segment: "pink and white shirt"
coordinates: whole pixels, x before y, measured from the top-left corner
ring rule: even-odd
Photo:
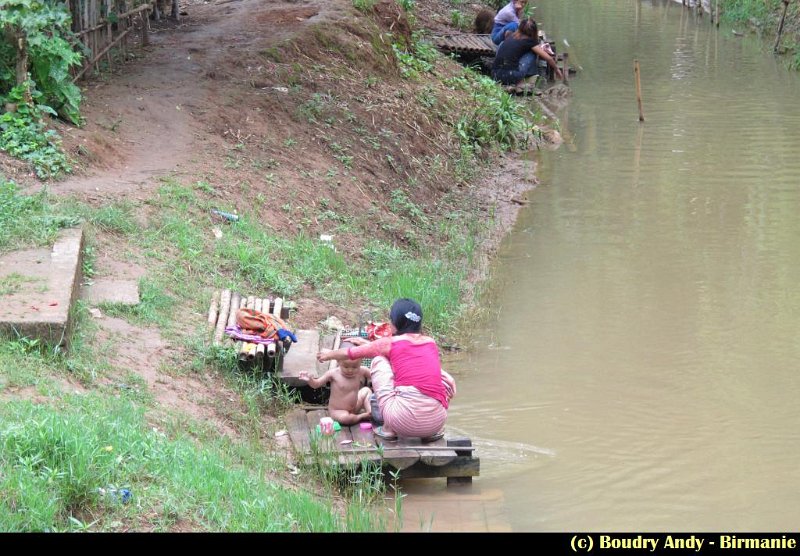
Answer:
[[[417,388],[421,393],[438,400],[446,410],[449,404],[446,389],[442,381],[441,364],[439,356],[438,347],[432,338],[419,334],[404,334],[397,336],[380,338],[368,344],[349,348],[347,353],[350,360],[380,356],[385,356],[391,364],[394,375],[394,386],[412,386]]]

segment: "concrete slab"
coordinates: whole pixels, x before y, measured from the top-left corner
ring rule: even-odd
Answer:
[[[80,296],[94,306],[103,303],[112,303],[126,305],[138,305],[140,300],[139,297],[138,282],[131,280],[123,280],[103,278],[95,278],[92,283],[84,286]]]
[[[64,344],[69,337],[70,319],[70,309],[77,296],[81,271],[84,236],[82,229],[68,229],[60,233],[52,249],[33,249],[9,253],[0,257],[0,331],[38,339],[55,344]]]

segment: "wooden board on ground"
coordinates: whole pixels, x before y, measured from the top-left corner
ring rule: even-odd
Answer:
[[[297,387],[306,385],[307,384],[299,379],[299,371],[307,371],[313,373],[317,368],[317,356],[320,347],[319,340],[319,332],[316,330],[297,330],[296,334],[298,342],[293,344],[291,348],[283,357],[281,375],[282,379],[287,385]]]

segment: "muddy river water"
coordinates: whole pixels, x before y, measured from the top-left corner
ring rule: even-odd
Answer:
[[[537,154],[539,185],[495,261],[481,340],[469,353],[447,364],[460,383],[448,423],[451,430],[473,437],[481,460],[481,475],[470,489],[447,493],[442,480],[408,482],[404,503],[405,529],[545,531],[596,530],[791,530],[800,522],[800,125],[800,76],[786,70],[754,36],[737,37],[729,27],[715,28],[674,2],[627,0],[537,0],[535,17],[562,51],[567,38],[572,63],[583,68],[570,83],[573,93],[568,107],[559,113],[566,144],[556,151]],[[638,123],[632,59],[640,60],[645,122]]]

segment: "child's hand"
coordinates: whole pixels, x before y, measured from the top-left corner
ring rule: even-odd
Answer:
[[[311,378],[311,377],[308,371],[300,371],[298,374],[298,378],[304,382],[308,382]]]

